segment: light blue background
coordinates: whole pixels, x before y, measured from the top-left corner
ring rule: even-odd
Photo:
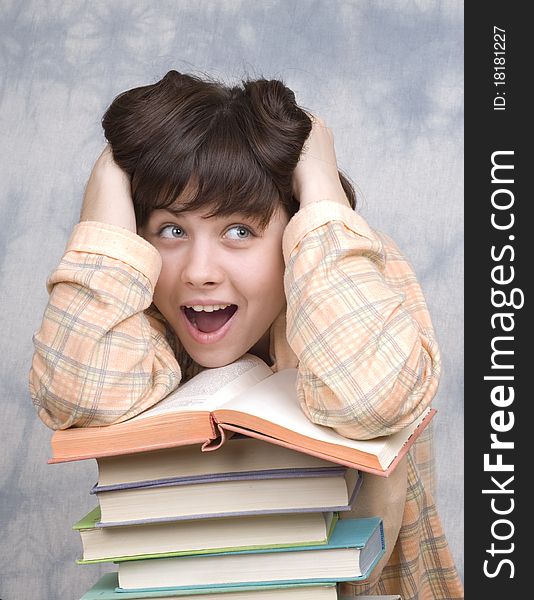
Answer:
[[[77,221],[84,186],[93,162],[103,146],[100,117],[115,95],[128,88],[156,81],[169,69],[214,75],[230,83],[245,75],[283,78],[305,107],[322,116],[334,132],[339,165],[356,183],[361,212],[371,225],[392,235],[413,264],[426,295],[444,357],[444,374],[435,405],[439,410],[435,425],[439,481],[438,504],[457,566],[463,568],[463,205],[463,5],[461,1],[403,0],[267,0],[84,1],[0,0],[1,225],[0,236],[2,338],[0,342],[2,394],[0,416],[3,425],[0,464],[1,489],[0,596],[3,600],[78,599],[109,566],[76,566],[81,546],[70,526],[95,504],[88,491],[97,477],[94,462],[48,466],[50,431],[36,418],[27,389],[27,375],[32,353],[31,334],[38,328],[46,301],[45,279],[59,259],[73,224]]]

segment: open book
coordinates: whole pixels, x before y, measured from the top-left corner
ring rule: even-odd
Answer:
[[[360,470],[388,476],[436,412],[430,408],[406,428],[392,435],[363,441],[347,439],[329,428],[311,423],[302,410],[296,396],[297,369],[287,369],[274,373],[265,362],[254,356],[247,354],[228,366],[202,371],[152,408],[125,422],[104,427],[74,428],[56,431],[52,438],[52,463],[142,452],[185,445],[201,444],[204,451],[217,449],[232,432],[240,433]]]

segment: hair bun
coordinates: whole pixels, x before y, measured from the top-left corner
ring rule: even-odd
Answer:
[[[254,109],[266,119],[275,122],[288,122],[305,119],[309,119],[304,111],[298,107],[294,93],[282,81],[274,80],[259,79],[252,81],[243,81],[244,93],[249,99]]]
[[[261,163],[270,171],[283,174],[284,187],[290,188],[292,173],[298,162],[304,143],[312,129],[312,122],[308,115],[297,105],[294,93],[281,81],[275,80],[258,79],[242,81],[245,97],[248,102],[253,121],[253,125],[249,130],[254,149]]]

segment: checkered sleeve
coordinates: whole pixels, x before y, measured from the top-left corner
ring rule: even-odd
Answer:
[[[414,420],[429,404],[437,388],[440,370],[439,352],[422,292],[411,268],[390,239],[371,230],[364,219],[347,206],[331,201],[320,201],[302,208],[293,218],[286,229],[283,242],[286,265],[285,283],[287,299],[287,339],[299,360],[298,395],[303,410],[313,422],[331,427],[347,438],[366,439],[396,432]]]
[[[144,312],[151,304],[153,291],[161,266],[161,259],[156,249],[140,237],[120,227],[92,222],[82,222],[75,227],[62,260],[48,279],[49,300],[40,328],[34,336],[34,353],[29,378],[30,394],[42,421],[52,429],[105,425],[126,420],[154,404],[179,385],[180,369],[161,326]]]

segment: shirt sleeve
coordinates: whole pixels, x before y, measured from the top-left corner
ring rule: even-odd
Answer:
[[[331,201],[320,201],[301,209],[293,218],[286,229],[283,242],[286,264],[285,283],[287,299],[287,340],[300,361],[297,388],[300,405],[313,422],[331,427],[346,438],[367,439],[396,432],[417,418],[429,405],[436,391],[440,373],[440,357],[431,322],[420,287],[410,266],[390,239],[371,230],[364,219],[347,206]]]
[[[162,267],[159,252],[141,237],[121,227],[93,222],[83,222],[75,226],[64,255],[48,280],[49,301],[45,311],[41,327],[34,336],[34,353],[29,378],[30,394],[42,421],[52,429],[105,425],[126,420],[153,405],[177,387],[181,378],[180,367],[166,338],[164,325],[143,312],[151,305],[154,287]]]

